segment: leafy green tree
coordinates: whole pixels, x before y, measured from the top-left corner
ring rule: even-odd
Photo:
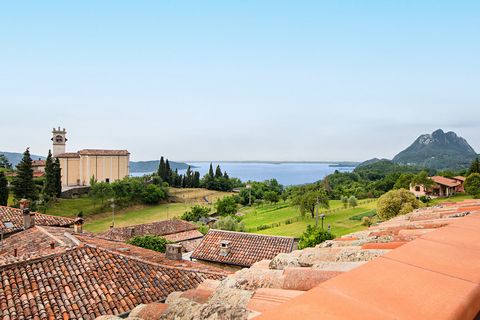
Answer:
[[[163,253],[165,253],[166,249],[166,245],[170,243],[169,241],[162,237],[151,235],[147,235],[143,236],[136,236],[128,240],[126,243],[129,244],[151,250]]]
[[[397,179],[394,185],[394,189],[401,189],[401,188],[405,189],[409,189],[412,182],[415,176],[414,174],[410,173],[402,173]]]
[[[12,168],[12,166],[8,159],[4,154],[0,154],[0,168],[5,168],[3,169],[11,170]]]
[[[469,169],[468,174],[469,175],[473,173],[480,173],[480,162],[478,156],[472,163]]]
[[[466,192],[471,195],[475,198],[480,198],[480,173],[472,173],[467,177],[465,181],[464,186]]]
[[[412,193],[405,189],[400,189],[396,190],[392,190],[381,196],[378,201],[377,206],[377,215],[380,219],[385,220],[390,219],[398,215],[406,214],[420,207],[420,203],[415,197]]]
[[[215,222],[214,227],[216,229],[231,231],[245,232],[245,228],[244,223],[233,216],[228,216],[222,217],[217,221]]]
[[[4,173],[0,171],[0,205],[3,206],[7,206],[8,202],[9,191],[8,188],[8,182],[6,178]]]
[[[198,205],[196,205],[189,210],[191,211],[186,211],[186,212],[182,214],[181,219],[187,221],[191,221],[195,222],[199,221],[202,217],[207,217],[209,213],[211,210],[210,208]]]
[[[342,194],[340,201],[341,200],[342,203],[344,208],[347,208],[348,206],[348,202],[349,198],[347,196],[343,196]]]
[[[23,155],[21,162],[17,165],[16,170],[16,175],[12,181],[13,186],[12,190],[15,198],[19,200],[23,198],[31,200],[37,200],[37,191],[35,183],[33,179],[32,158],[31,160],[29,149],[27,148]]]
[[[427,190],[431,188],[434,184],[433,180],[430,178],[427,171],[421,171],[417,175],[416,174],[412,180],[412,183],[416,185],[420,185],[424,187]]]
[[[279,194],[274,191],[266,191],[264,194],[264,200],[265,200],[272,203],[277,203],[279,200]]]
[[[314,227],[310,225],[308,225],[306,230],[302,235],[298,244],[298,249],[303,249],[309,247],[313,247],[327,240],[331,240],[335,238],[335,236],[329,232],[323,229]]]
[[[351,206],[349,207],[355,208],[358,204],[358,199],[354,196],[353,195],[348,198],[348,204]]]
[[[231,215],[235,214],[237,211],[237,204],[234,198],[235,197],[227,196],[217,201],[215,204],[216,209],[218,214],[222,216]]]
[[[309,211],[313,219],[315,216],[315,211],[316,207],[329,208],[329,198],[324,188],[318,185],[311,185],[300,188],[293,194],[291,198],[292,204],[298,206],[302,215]]]
[[[103,207],[105,200],[113,196],[114,193],[112,189],[112,184],[107,183],[103,182],[96,182],[90,186],[90,196],[96,199],[101,201],[101,206]]]
[[[165,193],[159,186],[152,184],[148,184],[144,189],[142,195],[142,202],[145,204],[149,205],[153,205],[157,204],[162,200],[166,198],[166,194]]]

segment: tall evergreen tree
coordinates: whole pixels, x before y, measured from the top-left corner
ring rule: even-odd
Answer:
[[[172,172],[170,166],[169,161],[170,160],[166,159],[165,168],[166,173],[164,174],[166,174],[165,181],[169,183],[170,185],[171,183],[171,179],[170,181],[171,174]]]
[[[60,162],[58,158],[56,158],[54,163],[53,164],[54,181],[55,189],[55,194],[58,198],[59,197],[61,196],[62,188],[62,184],[61,177],[62,179],[61,171],[61,167]]]
[[[8,183],[4,173],[2,172],[0,172],[0,205],[5,206],[7,205],[8,201],[9,192],[8,191]]]
[[[480,162],[478,156],[472,163],[468,172],[468,176],[469,175],[473,173],[480,173]]]
[[[225,170],[223,177],[228,180],[229,178],[229,176]]]
[[[161,155],[158,171],[158,174],[163,181],[165,181],[166,173],[166,166],[163,155],[162,157]]]
[[[56,181],[54,163],[52,157],[51,151],[49,150],[47,158],[45,164],[45,178],[44,191],[43,189],[44,194],[52,197],[56,195],[57,194]]]
[[[0,154],[0,168],[11,169],[12,169],[12,166],[8,159],[4,154]]]
[[[196,188],[200,187],[200,173],[197,171],[194,172],[193,183],[193,187]]]
[[[215,179],[221,178],[223,175],[223,174],[219,165],[217,165],[215,172]]]
[[[189,188],[193,187],[192,182],[193,184],[193,179],[191,167],[189,165],[185,174],[185,187]]]
[[[17,200],[24,198],[32,200],[37,200],[37,192],[33,177],[32,161],[28,147],[23,155],[21,162],[17,165],[16,170],[16,175],[13,180],[13,188],[12,188],[14,195]]]
[[[210,165],[208,175],[212,178],[214,177],[214,173],[212,163],[210,163]]]

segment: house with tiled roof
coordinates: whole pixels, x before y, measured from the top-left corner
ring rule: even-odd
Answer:
[[[427,319],[451,320],[456,319],[478,319],[480,314],[480,245],[480,200],[469,200],[457,203],[444,203],[438,206],[420,209],[378,224],[367,229],[325,242],[314,247],[278,255],[272,259],[264,260],[234,273],[220,281],[206,280],[195,289],[169,295],[165,304],[149,304],[136,307],[127,319],[242,319],[281,320],[300,319],[304,320],[325,319],[335,320],[352,319]]]
[[[170,219],[161,221],[118,228],[112,228],[103,233],[99,234],[99,236],[110,240],[125,242],[136,236],[153,235],[162,237],[171,242],[181,244],[184,252],[189,252],[194,250],[199,245],[204,235],[198,231],[198,225],[179,219]]]
[[[192,259],[229,265],[243,267],[248,267],[259,261],[266,259],[271,259],[280,253],[288,253],[293,250],[294,242],[294,238],[290,237],[274,236],[265,235],[241,232],[226,231],[222,230],[210,229],[200,244],[191,255]]]
[[[0,241],[0,316],[5,319],[94,319],[101,315],[125,315],[140,304],[163,302],[171,292],[193,289],[207,279],[220,280],[227,276],[224,271],[189,261],[171,260],[164,254],[145,249],[100,238],[90,234],[83,233],[79,222],[75,229],[32,225],[28,228]]]
[[[36,212],[24,211],[23,209],[15,208],[4,206],[0,206],[0,232],[4,237],[8,236],[13,233],[21,231],[25,229],[25,224],[27,221],[30,225],[33,219],[36,225],[45,226],[51,226],[68,227],[74,225],[75,220],[69,218],[38,213]]]
[[[429,178],[434,182],[432,186],[426,189],[423,185],[415,184],[410,184],[410,190],[414,195],[418,197],[425,196],[429,196],[433,198],[442,197],[448,197],[465,191],[463,185],[466,177],[458,176],[453,178],[449,178],[441,176],[433,176]]]

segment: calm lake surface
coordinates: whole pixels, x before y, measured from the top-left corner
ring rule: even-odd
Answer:
[[[212,162],[214,170],[219,164],[223,172],[226,171],[230,177],[235,177],[245,181],[262,181],[275,178],[280,183],[284,185],[295,185],[315,182],[334,172],[336,170],[343,172],[349,172],[353,170],[353,167],[332,167],[328,164],[322,163],[288,163],[234,162]],[[210,162],[188,162],[193,166],[195,171],[199,171],[202,176],[208,172],[209,168]],[[146,173],[132,173],[133,177],[143,175]],[[179,170],[179,173],[184,173],[186,170]]]

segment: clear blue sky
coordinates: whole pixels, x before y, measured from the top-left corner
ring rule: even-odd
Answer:
[[[162,154],[174,160],[362,160],[374,157],[390,157],[408,145],[419,135],[439,128],[455,131],[466,139],[480,152],[479,130],[480,126],[480,1],[257,1],[82,1],[0,1],[0,151],[21,151],[29,145],[33,153],[45,154],[50,146],[50,128],[59,125],[68,129],[69,151],[85,148],[127,148],[135,160],[157,159]]]

